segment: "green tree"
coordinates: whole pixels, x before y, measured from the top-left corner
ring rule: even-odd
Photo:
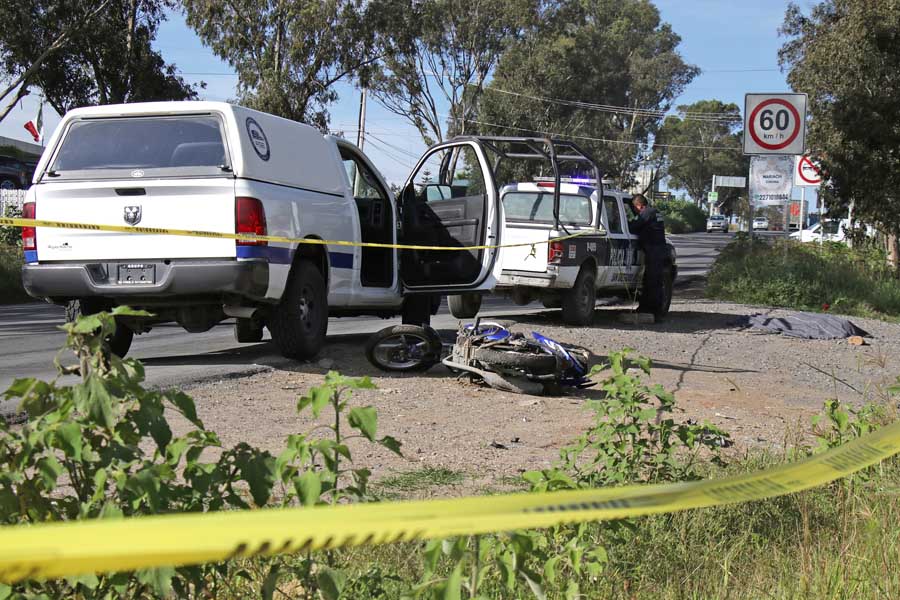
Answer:
[[[423,0],[419,2],[407,2],[403,10],[397,10],[392,25],[392,36],[383,40],[381,70],[373,75],[367,83],[372,93],[382,105],[392,112],[407,119],[416,127],[426,144],[442,141],[448,137],[470,133],[486,81],[503,49],[532,23],[537,9],[537,0]]]
[[[830,210],[846,208],[853,200],[857,216],[886,233],[893,266],[900,268],[900,151],[900,102],[900,4],[894,0],[827,0],[815,6],[808,16],[795,4],[789,5],[781,31],[789,39],[778,52],[781,65],[788,70],[788,81],[794,90],[809,94],[809,115],[807,142],[810,152],[822,161],[827,180],[821,191]]]
[[[373,51],[378,31],[383,31],[388,17],[394,12],[387,0],[308,0],[259,2],[255,0],[183,0],[187,21],[216,54],[234,68],[238,76],[238,101],[243,105],[294,120],[309,123],[324,129],[328,123],[328,106],[339,98],[333,87],[340,80],[363,73],[377,58]]]
[[[655,137],[655,154],[663,159],[673,187],[684,189],[696,203],[703,202],[711,188],[713,175],[734,176],[747,176],[749,166],[747,158],[742,154],[741,115],[739,107],[734,104],[725,104],[718,100],[702,100],[689,105],[682,105],[677,108],[679,115],[667,117]],[[741,191],[734,188],[718,188],[720,201],[727,212],[731,212]]]
[[[24,0],[0,4],[0,63],[7,78],[17,88],[16,99],[26,95],[30,86],[40,87],[47,101],[60,115],[77,106],[156,100],[179,100],[196,98],[196,90],[179,77],[174,65],[168,64],[152,46],[166,10],[174,6],[173,0],[96,0],[90,3],[67,0]]]
[[[662,22],[657,8],[647,0],[570,0],[548,6],[538,24],[502,55],[479,111],[482,130],[505,135],[527,135],[550,132],[573,138],[593,154],[605,173],[624,185],[630,182],[640,148],[656,130],[671,102],[699,72],[696,67],[686,64],[677,50],[680,38],[667,23]]]

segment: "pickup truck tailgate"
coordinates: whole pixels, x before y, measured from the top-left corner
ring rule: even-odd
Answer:
[[[235,232],[234,179],[215,177],[196,179],[177,178],[139,181],[128,180],[73,182],[46,182],[35,186],[36,219],[92,224],[209,231],[231,233]],[[150,234],[138,234],[39,227],[36,232],[38,261],[80,261],[136,259],[214,258],[236,257],[234,239],[222,239]]]
[[[547,268],[548,247],[546,242],[549,238],[550,233],[548,229],[540,227],[517,227],[507,222],[504,232],[503,244],[535,243],[534,247],[530,245],[503,248],[501,257],[503,270],[538,272],[545,272]]]

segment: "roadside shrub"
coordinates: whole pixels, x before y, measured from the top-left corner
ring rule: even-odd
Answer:
[[[21,270],[24,263],[24,256],[20,247],[14,246],[0,246],[0,304],[13,304],[34,301],[24,290],[21,280]]]
[[[0,247],[8,247],[13,248],[21,246],[21,229],[17,227],[7,226],[0,226]],[[19,218],[23,215],[21,209],[15,205],[9,205],[5,207],[4,214],[0,216],[11,218]]]
[[[805,310],[828,310],[843,314],[884,318],[900,318],[900,281],[893,276],[887,264],[883,250],[871,245],[851,249],[842,243],[828,242],[823,245],[781,241],[774,243],[740,237],[723,249],[710,272],[707,293],[709,297],[745,303],[784,307]]]
[[[704,211],[692,203],[684,200],[671,200],[658,202],[654,205],[665,218],[667,231],[671,233],[683,233],[705,231],[707,216]]]
[[[331,436],[289,435],[284,451],[277,457],[244,443],[225,449],[215,433],[205,428],[189,395],[173,390],[153,391],[143,388],[144,369],[136,359],[123,360],[110,353],[105,340],[114,332],[116,316],[149,316],[144,312],[120,307],[111,312],[92,315],[63,326],[67,334],[67,347],[74,352],[78,364],[60,368],[60,374],[78,374],[82,381],[73,385],[18,378],[3,396],[20,401],[29,418],[22,427],[12,427],[0,418],[0,523],[6,525],[182,512],[200,512],[270,505],[309,505],[367,499],[368,470],[352,468],[352,458],[340,425],[343,416],[352,434],[399,453],[399,443],[391,437],[377,438],[377,415],[372,407],[347,407],[351,390],[374,387],[367,378],[353,379],[329,372],[324,383],[298,399],[298,413],[309,409],[316,418],[329,406],[333,412],[333,423],[325,426]],[[15,585],[16,593],[89,598],[160,596],[169,595],[219,597],[239,574],[239,562],[223,564],[161,569]],[[321,585],[332,586],[341,575],[331,569],[326,574],[319,557],[305,556],[294,565],[294,575],[302,577],[304,588],[315,593]],[[174,412],[190,424],[185,435],[174,436],[167,418]],[[259,597],[263,586],[274,585],[279,575],[278,561],[273,559],[265,581],[252,594]],[[6,598],[13,590],[0,584],[0,598]]]

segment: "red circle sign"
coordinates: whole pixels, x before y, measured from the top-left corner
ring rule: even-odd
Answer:
[[[778,98],[773,98],[760,103],[752,112],[749,119],[749,132],[755,143],[768,150],[780,150],[790,145],[796,138],[799,134],[801,125],[799,112],[793,105],[785,100]],[[757,132],[755,128],[756,118],[759,112],[764,108],[774,104],[781,105],[787,108],[793,116],[794,122],[793,130],[785,141],[775,144],[771,144],[762,140]]]
[[[811,160],[808,156],[803,156],[798,163],[798,174],[801,180],[809,184],[814,185],[821,184],[822,180],[820,171]],[[804,166],[806,165],[817,174],[817,179],[810,179],[804,175]]]

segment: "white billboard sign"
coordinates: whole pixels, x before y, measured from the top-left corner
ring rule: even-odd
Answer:
[[[809,156],[795,156],[794,179],[794,186],[818,187],[822,182],[822,177],[819,165],[814,162]]]
[[[790,199],[793,179],[794,160],[793,156],[755,156],[751,158],[749,191],[750,199],[754,206],[782,205]]]
[[[805,151],[805,130],[807,94],[784,93],[782,94],[746,94],[744,114],[744,141],[743,148],[744,154],[757,155],[771,154],[784,155],[799,155]]]

